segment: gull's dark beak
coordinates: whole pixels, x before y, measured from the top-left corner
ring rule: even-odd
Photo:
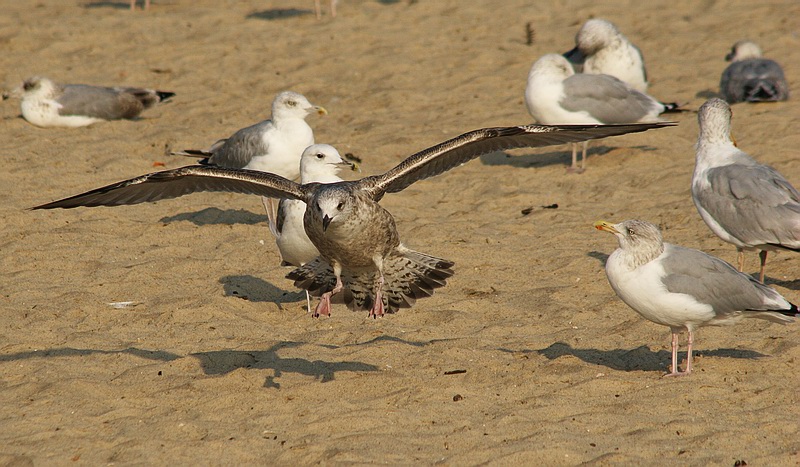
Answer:
[[[336,166],[342,168],[347,168],[353,171],[355,171],[358,169],[356,165],[357,164],[347,161],[343,161],[335,163]]]
[[[580,51],[577,46],[561,55],[568,59],[567,60],[574,64],[583,64],[586,58]]]
[[[735,52],[733,51],[732,51],[725,55],[725,61],[730,62],[734,57]]]
[[[326,232],[329,225],[332,219],[332,218],[327,215],[324,215],[322,222],[323,230],[323,232]]]

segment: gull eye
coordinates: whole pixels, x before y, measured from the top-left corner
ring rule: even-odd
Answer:
[[[337,206],[337,210],[340,211],[342,210],[344,206],[344,202],[340,202]]]
[[[629,228],[628,231],[627,231],[630,236],[635,236],[635,231],[633,229]]]
[[[317,159],[324,159],[324,157],[325,157],[323,153],[317,153],[316,156]]]
[[[27,81],[23,83],[23,89],[27,91],[33,89],[35,85],[33,82]]]
[[[297,104],[297,102],[293,100],[289,100],[286,102],[287,106],[291,107],[295,107]]]

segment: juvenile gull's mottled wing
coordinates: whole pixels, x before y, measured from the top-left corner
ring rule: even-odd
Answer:
[[[380,200],[385,193],[399,192],[413,183],[442,173],[467,162],[481,155],[496,151],[515,148],[548,146],[574,142],[578,142],[675,125],[669,122],[614,125],[528,125],[509,127],[486,128],[472,131],[419,152],[409,157],[392,169],[381,175],[366,177],[358,182],[359,187],[365,190],[376,200]]]
[[[224,168],[196,165],[148,174],[113,184],[60,200],[34,207],[34,209],[73,208],[83,206],[111,206],[128,205],[174,198],[197,192],[210,191],[218,191],[257,195],[278,198],[289,198],[305,200],[319,185],[313,184],[303,186],[274,174],[257,171]]]

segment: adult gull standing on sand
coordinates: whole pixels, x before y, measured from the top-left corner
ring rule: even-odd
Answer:
[[[195,157],[202,157],[201,164],[228,168],[256,170],[273,173],[291,180],[297,180],[300,176],[300,161],[303,151],[315,143],[313,130],[304,119],[313,112],[322,115],[327,114],[327,110],[320,106],[311,104],[304,95],[292,91],[283,91],[273,99],[271,118],[241,129],[229,137],[217,141],[207,150],[192,149],[174,152],[171,154]],[[275,222],[277,203],[272,199],[263,196],[262,200],[271,223]]]
[[[77,84],[62,85],[42,76],[34,76],[27,79],[8,94],[4,94],[2,98],[17,97],[21,98],[21,115],[29,122],[40,127],[84,127],[101,121],[137,118],[145,110],[160,102],[164,102],[173,97],[175,93],[135,87],[106,87]]]
[[[319,252],[307,235],[304,228],[303,221],[306,206],[304,202],[296,199],[282,199],[278,202],[276,219],[270,220],[269,227],[276,240],[276,244],[281,255],[282,265],[300,267],[313,261],[319,256]],[[332,146],[325,144],[317,144],[307,147],[300,158],[300,184],[317,183],[331,183],[343,181],[337,174],[341,169],[347,167],[353,169],[353,164],[342,159],[337,150]],[[306,289],[308,308],[310,312],[310,298]]]
[[[393,216],[378,203],[384,195],[401,191],[413,183],[439,174],[489,152],[513,148],[546,146],[647,130],[672,125],[666,123],[601,126],[551,126],[531,125],[478,129],[414,154],[386,173],[351,181],[299,184],[272,173],[207,166],[189,166],[145,175],[36,207],[40,209],[127,205],[173,198],[200,191],[222,191],[301,200],[307,205],[304,217],[304,230],[320,254],[320,258],[290,273],[289,277],[315,295],[322,295],[314,316],[330,314],[332,296],[342,291],[350,308],[370,310],[370,316],[379,316],[413,304],[416,299],[431,295],[434,289],[443,286],[452,272],[452,262],[411,250],[400,243]]]
[[[587,74],[602,74],[614,76],[642,93],[647,91],[647,76],[641,51],[624,36],[613,23],[603,19],[595,18],[585,22],[576,35],[575,40],[577,46],[563,55],[575,65],[575,69]]]
[[[712,325],[717,326],[734,324],[743,318],[758,318],[784,324],[794,322],[793,317],[800,316],[800,310],[774,290],[737,271],[726,262],[700,251],[663,242],[660,230],[653,224],[639,220],[628,220],[617,224],[601,221],[594,223],[595,228],[612,233],[617,237],[620,246],[608,257],[605,268],[609,283],[619,297],[643,317],[655,323],[671,327],[672,337],[672,369],[668,376],[687,375],[692,371],[693,334],[698,327]],[[688,347],[685,372],[678,371],[678,336],[682,330],[688,331]]]
[[[663,104],[650,96],[634,89],[622,81],[610,75],[576,74],[566,58],[557,54],[547,54],[538,59],[533,65],[529,73],[525,93],[525,102],[530,113],[538,123],[549,125],[572,124],[611,124],[656,122],[660,113],[678,108],[676,104]],[[577,165],[577,144],[573,144],[571,171],[584,171],[585,165],[587,142],[584,143],[580,169]]]
[[[723,240],[735,245],[739,253],[739,271],[743,270],[744,250],[760,250],[761,265],[759,279],[763,282],[768,251],[785,250],[800,252],[800,192],[785,178],[773,168],[758,163],[747,154],[736,147],[730,137],[732,111],[723,99],[712,98],[701,106],[698,116],[700,130],[696,148],[696,158],[691,190],[694,202],[702,218],[712,231]]]
[[[731,52],[724,58],[732,63],[723,71],[720,82],[720,92],[725,100],[729,103],[748,102],[782,101],[789,99],[789,88],[780,65],[774,61],[762,57],[762,52],[759,46],[751,41],[737,41],[733,46]]]

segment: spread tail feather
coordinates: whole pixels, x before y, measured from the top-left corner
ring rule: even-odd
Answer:
[[[446,285],[446,279],[453,275],[453,262],[421,253],[401,247],[401,254],[384,259],[384,283],[382,289],[385,310],[390,313],[396,312],[401,308],[410,308],[418,299],[431,296],[436,288]],[[375,297],[374,290],[378,271],[363,272],[359,271],[343,271],[342,278],[344,287],[343,294],[344,301],[351,310],[369,310],[373,308]],[[307,290],[311,295],[319,296],[332,290],[336,281],[332,268],[320,257],[290,272],[286,277],[295,281],[295,286]]]

